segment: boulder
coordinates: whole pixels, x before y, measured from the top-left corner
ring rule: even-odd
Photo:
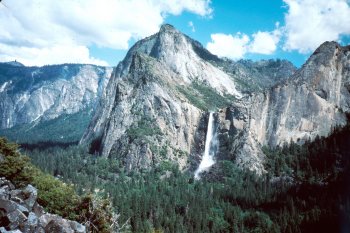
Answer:
[[[36,202],[34,205],[32,210],[39,219],[42,215],[46,214],[45,213],[44,208],[41,206]]]
[[[45,229],[45,232],[65,233],[74,233],[74,232],[70,225],[67,221],[62,219],[63,218],[58,218],[53,220],[52,220],[48,223],[44,229]]]
[[[18,230],[11,230],[9,231],[4,228],[5,227],[0,227],[0,233],[22,233],[22,231]]]
[[[53,214],[45,213],[44,209],[36,202],[37,198],[37,189],[31,185],[26,186],[24,189],[16,189],[10,182],[3,178],[0,178],[0,227],[0,233],[74,233],[85,233],[86,229],[85,226],[77,222],[65,219],[60,216]]]
[[[37,197],[37,189],[31,185],[30,184],[26,186],[27,187],[23,190],[23,194],[25,198],[26,197],[24,200],[25,204],[27,205],[29,209],[32,209],[36,201]]]
[[[6,217],[8,220],[8,225],[7,227],[12,230],[16,230],[21,224],[27,220],[27,218],[22,212],[17,209],[13,211],[12,212],[7,214]]]

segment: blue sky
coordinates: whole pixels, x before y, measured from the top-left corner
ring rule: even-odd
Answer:
[[[253,0],[233,1],[224,1],[213,1],[212,6],[214,10],[213,15],[210,19],[197,16],[187,12],[181,15],[181,17],[171,16],[166,19],[166,22],[172,24],[179,29],[202,43],[203,45],[207,45],[210,40],[211,33],[217,32],[229,34],[234,34],[238,32],[249,34],[252,34],[259,30],[264,31],[273,31],[275,27],[276,22],[282,23],[284,20],[284,14],[288,11],[286,4],[280,0],[269,0],[267,5],[266,1]],[[253,54],[247,54],[244,58],[253,60],[277,58],[290,60],[291,61],[298,66],[304,63],[310,54],[311,53],[301,54],[295,51],[293,52],[285,52],[281,49],[277,49],[274,53],[269,55]],[[194,33],[188,25],[188,21],[192,21],[195,26],[195,31]]]
[[[138,40],[157,32],[162,24],[169,23],[191,37],[199,41],[211,52],[222,57],[228,57],[234,60],[241,59],[250,59],[254,60],[276,58],[291,60],[297,66],[301,66],[313,51],[323,42],[327,40],[335,40],[344,45],[350,43],[350,13],[349,0],[219,0],[66,0],[55,1],[47,0],[35,0],[23,2],[22,0],[2,0],[6,7],[0,5],[0,61],[18,60],[26,65],[39,65],[65,63],[89,63],[114,66],[123,58],[130,47]]]

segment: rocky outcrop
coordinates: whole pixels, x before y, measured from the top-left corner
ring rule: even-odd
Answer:
[[[40,205],[36,202],[37,196],[37,189],[30,185],[29,185],[22,189],[16,189],[13,184],[4,178],[0,178],[0,233],[51,233],[85,233],[86,231],[85,226],[73,221],[65,219],[57,215],[46,213]]]
[[[222,131],[222,138],[227,138],[229,149],[222,152],[230,155],[240,166],[245,167],[260,173],[264,171],[263,162],[265,157],[260,148],[265,145],[274,147],[292,141],[302,143],[306,140],[313,139],[317,136],[327,136],[335,126],[343,126],[346,122],[345,113],[350,111],[350,95],[349,91],[350,75],[350,47],[342,47],[335,42],[326,42],[316,50],[303,67],[286,81],[263,92],[252,94],[234,102],[231,107],[221,110],[220,117],[220,123]]]
[[[26,67],[22,65],[15,65],[18,63],[0,63],[0,125],[0,129],[10,128],[14,126],[53,119],[65,114],[71,114],[76,113],[88,107],[94,106],[102,95],[111,73],[111,68],[102,67],[91,65],[70,64],[56,65],[40,67]]]

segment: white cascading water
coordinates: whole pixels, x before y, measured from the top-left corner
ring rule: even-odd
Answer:
[[[204,155],[203,156],[199,166],[196,171],[194,175],[195,179],[199,179],[200,177],[200,173],[204,172],[202,171],[207,171],[214,164],[215,164],[214,156],[217,148],[217,141],[215,133],[215,129],[213,113],[211,112],[210,111],[209,118],[207,132],[206,136],[205,147]]]

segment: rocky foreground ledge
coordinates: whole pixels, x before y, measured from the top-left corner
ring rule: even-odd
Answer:
[[[67,233],[85,233],[86,229],[85,226],[77,222],[65,219],[60,216],[48,213],[45,213],[44,208],[37,203],[37,189],[31,185],[27,185],[24,189],[16,189],[12,183],[4,178],[0,178],[0,233]]]

